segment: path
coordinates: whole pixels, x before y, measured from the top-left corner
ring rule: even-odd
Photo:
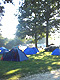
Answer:
[[[19,79],[21,80],[60,80],[60,69],[59,69],[57,70],[56,70],[49,72],[44,73],[40,74],[42,73],[33,75],[26,77]]]

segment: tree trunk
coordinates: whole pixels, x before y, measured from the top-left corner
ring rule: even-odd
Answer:
[[[35,46],[37,49],[37,33],[35,33]]]
[[[46,33],[46,47],[48,47],[48,20],[47,22]]]

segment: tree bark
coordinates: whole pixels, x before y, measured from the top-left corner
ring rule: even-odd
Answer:
[[[37,49],[37,33],[35,33],[35,46]]]
[[[48,20],[47,22],[46,33],[46,47],[48,47]]]

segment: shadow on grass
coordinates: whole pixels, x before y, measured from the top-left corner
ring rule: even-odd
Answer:
[[[45,52],[41,52],[37,54],[31,55],[29,56],[29,60],[27,61],[19,62],[5,61],[0,61],[0,79],[4,79],[13,80],[11,79],[16,80],[18,80],[16,79],[22,77],[27,76],[38,73],[44,73],[48,71],[50,71],[54,69],[59,69],[60,67],[60,56],[53,56],[52,57],[51,52],[47,52],[43,51]]]

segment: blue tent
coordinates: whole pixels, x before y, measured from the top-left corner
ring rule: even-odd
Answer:
[[[60,55],[60,49],[58,48],[54,50],[51,54],[52,55]]]
[[[2,54],[6,51],[10,51],[8,49],[4,47],[0,47],[0,54]]]
[[[21,61],[28,60],[28,57],[25,55],[26,54],[19,49],[15,48],[11,49],[10,51],[6,52],[4,52],[3,57],[3,61]]]
[[[35,47],[29,48],[29,47],[25,49],[24,52],[26,55],[30,55],[35,54],[40,51]]]

